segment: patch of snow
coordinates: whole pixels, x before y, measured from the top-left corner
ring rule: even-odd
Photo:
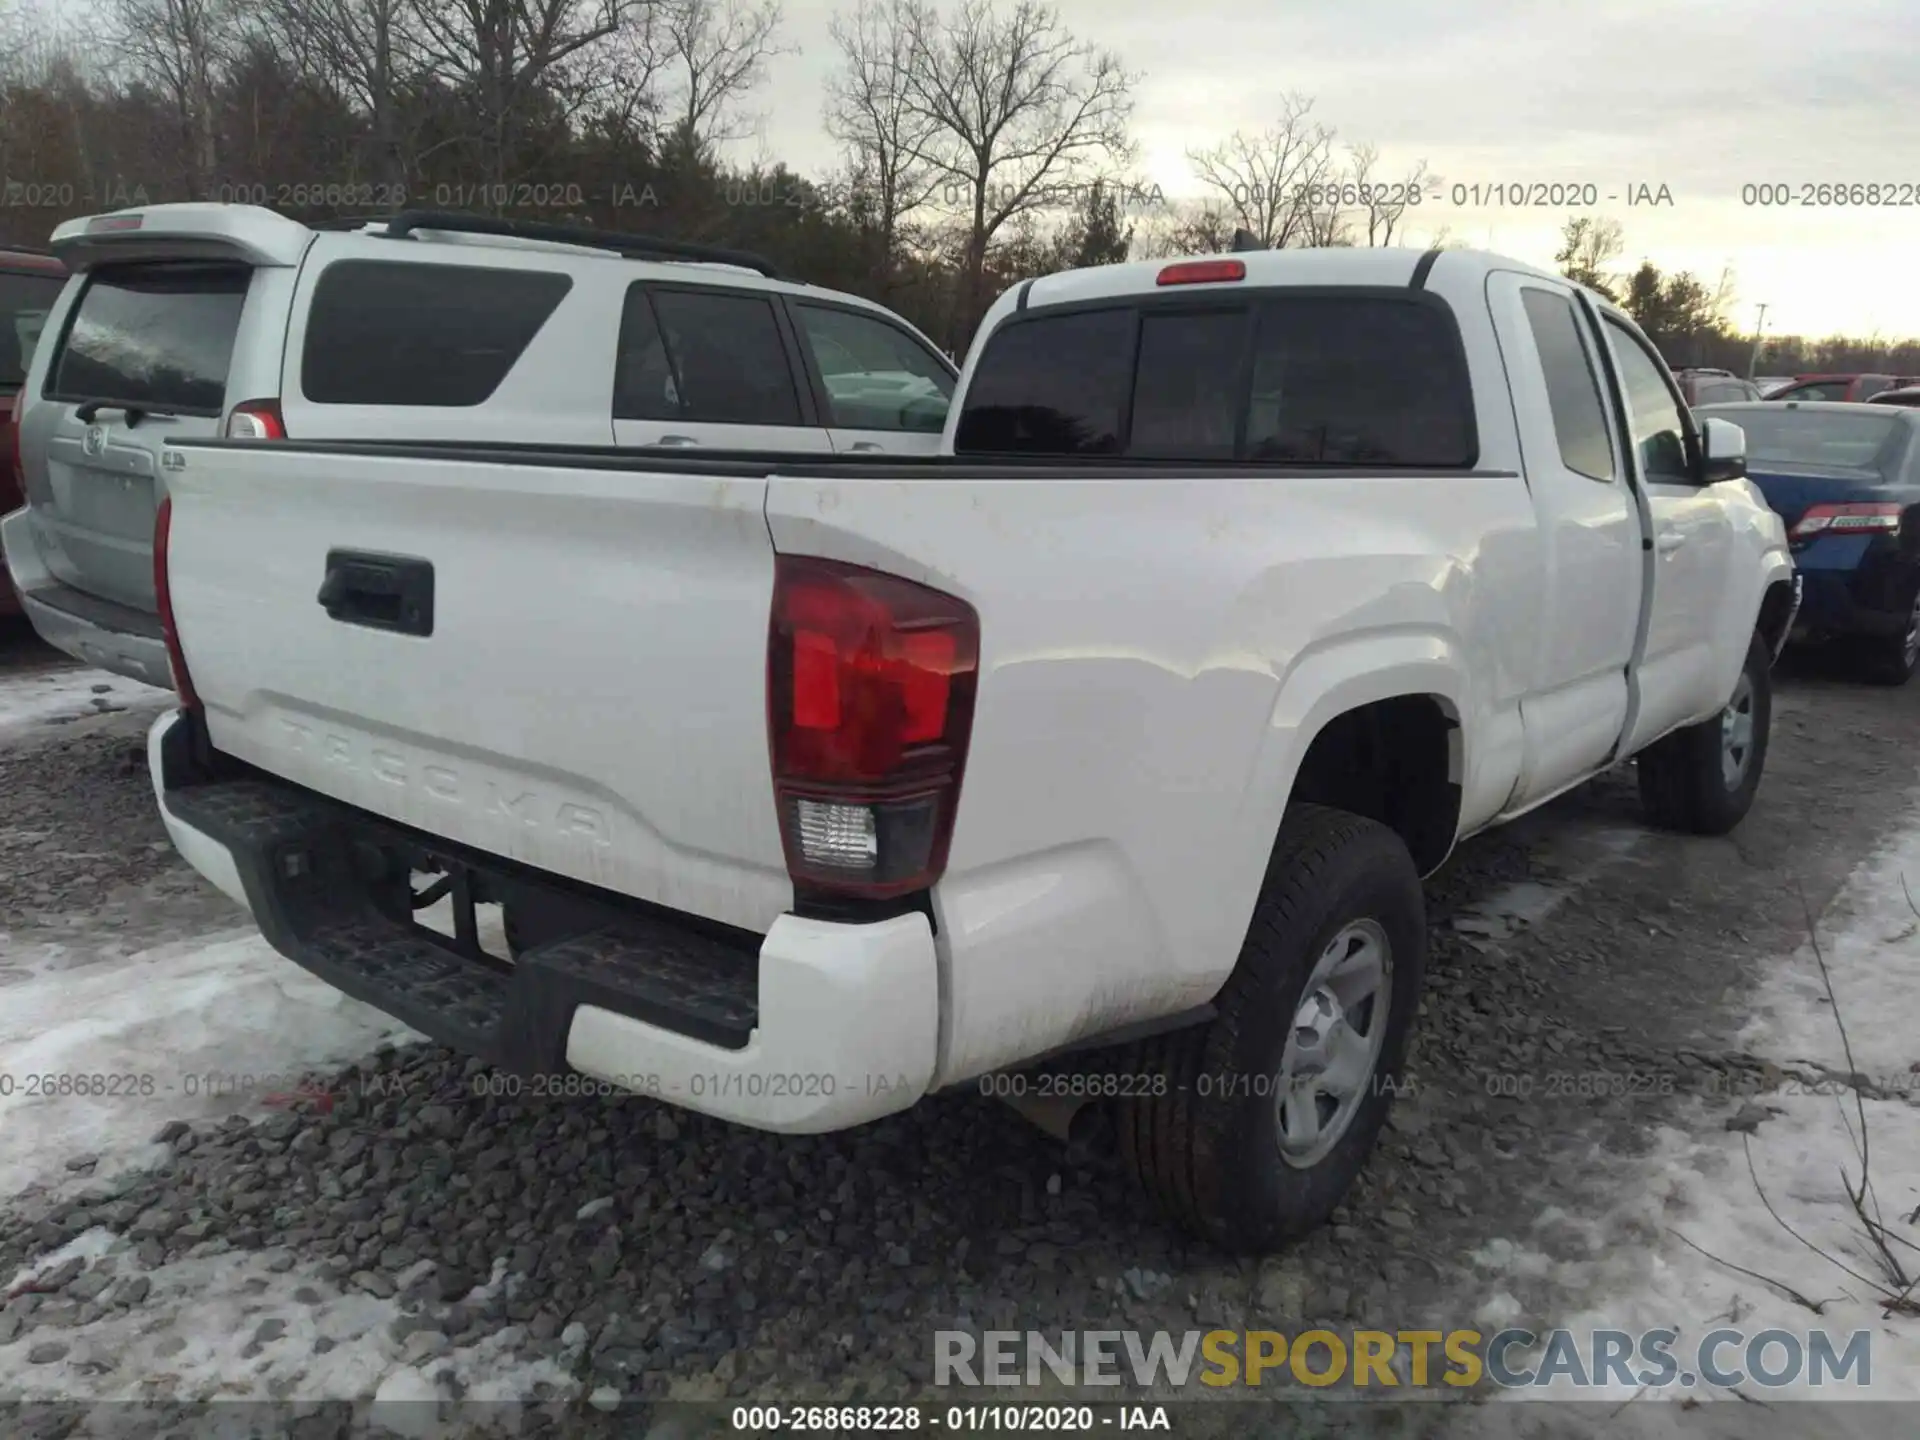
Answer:
[[[0,1347],[0,1391],[16,1402],[270,1400],[293,1402],[372,1398],[381,1424],[433,1419],[436,1407],[417,1403],[447,1398],[449,1378],[473,1399],[520,1400],[541,1380],[565,1390],[572,1382],[563,1368],[548,1360],[520,1361],[490,1334],[471,1345],[449,1350],[422,1370],[404,1361],[405,1343],[393,1337],[394,1323],[404,1314],[399,1301],[340,1289],[337,1278],[318,1267],[298,1265],[280,1274],[266,1268],[271,1252],[232,1252],[183,1258],[153,1269],[139,1269],[129,1242],[115,1239],[116,1274],[145,1276],[152,1286],[144,1302],[87,1324],[57,1331],[40,1329]],[[54,1336],[71,1346],[67,1355],[51,1363],[29,1364],[25,1356],[34,1343]],[[266,1321],[279,1321],[269,1338],[259,1339]]]
[[[268,1094],[294,1090],[301,1072],[344,1064],[371,1053],[381,1042],[411,1039],[414,1032],[303,972],[250,930],[159,946],[124,956],[83,954],[84,939],[41,951],[41,963],[5,989],[0,1018],[0,1198],[16,1193],[33,1181],[63,1178],[65,1158],[84,1151],[101,1156],[94,1180],[165,1155],[152,1136],[168,1119],[196,1119],[257,1107]]]
[[[174,702],[172,692],[89,668],[36,671],[6,677],[0,684],[0,740],[29,730],[64,724],[93,715],[134,708],[158,710]]]
[[[1750,1053],[1784,1067],[1803,1067],[1812,1080],[1790,1080],[1778,1091],[1737,1095],[1695,1108],[1693,1130],[1658,1134],[1646,1185],[1612,1221],[1616,1232],[1646,1236],[1644,1252],[1628,1248],[1613,1262],[1612,1293],[1592,1310],[1564,1323],[1579,1335],[1599,1328],[1680,1330],[1672,1352],[1685,1370],[1698,1343],[1712,1330],[1826,1332],[1837,1355],[1856,1331],[1870,1334],[1871,1383],[1810,1386],[1806,1376],[1777,1389],[1750,1382],[1738,1388],[1746,1398],[1770,1405],[1785,1400],[1920,1401],[1920,1315],[1884,1315],[1885,1265],[1848,1194],[1866,1169],[1871,1185],[1865,1204],[1892,1237],[1886,1244],[1909,1279],[1920,1271],[1920,1069],[1920,923],[1904,891],[1920,899],[1920,826],[1859,867],[1830,911],[1838,920],[1816,930],[1853,1051],[1850,1067],[1811,943],[1777,964],[1761,984],[1740,1044]],[[1824,1435],[1883,1434],[1887,1416],[1869,1407],[1841,1406],[1820,1411]],[[1598,1390],[1561,1383],[1510,1397],[1632,1400],[1640,1387],[1612,1381]],[[1644,1400],[1741,1400],[1703,1384],[1645,1392]],[[1819,1077],[1823,1071],[1859,1073],[1886,1094],[1857,1100],[1851,1088]],[[1765,1115],[1750,1135],[1725,1126],[1744,1103]],[[1749,1369],[1742,1347],[1728,1347],[1718,1357],[1724,1366]]]

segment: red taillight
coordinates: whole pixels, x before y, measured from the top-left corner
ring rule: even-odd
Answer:
[[[1791,540],[1804,540],[1818,534],[1843,533],[1867,533],[1898,534],[1902,510],[1899,503],[1866,503],[1826,504],[1809,507],[1790,532]]]
[[[236,405],[228,417],[225,429],[225,437],[262,440],[278,440],[286,438],[286,431],[278,400],[267,399],[246,401]]]
[[[1239,281],[1245,278],[1246,270],[1244,261],[1229,259],[1184,262],[1168,265],[1159,271],[1156,282],[1158,286]]]
[[[789,872],[796,884],[880,899],[930,887],[944,870],[970,731],[978,664],[979,624],[974,608],[960,599],[898,577],[830,560],[777,556],[768,659],[769,734],[774,784]]]
[[[171,517],[171,496],[162,498],[157,509],[152,549],[157,612],[162,626],[165,646],[174,687],[183,707],[197,710],[201,704],[195,692],[180,644],[170,595],[169,560]]]

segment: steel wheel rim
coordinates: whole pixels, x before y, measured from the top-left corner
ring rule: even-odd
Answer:
[[[1729,791],[1738,789],[1744,778],[1751,760],[1754,734],[1754,690],[1750,676],[1742,672],[1733,696],[1721,715],[1721,751],[1723,783]]]
[[[1302,992],[1282,1056],[1274,1104],[1275,1135],[1281,1159],[1291,1167],[1305,1170],[1317,1164],[1342,1140],[1370,1089],[1389,1023],[1393,951],[1383,926],[1368,918],[1346,924],[1323,949]]]

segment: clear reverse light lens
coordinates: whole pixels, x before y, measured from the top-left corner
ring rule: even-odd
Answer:
[[[878,857],[878,839],[873,811],[869,807],[802,799],[794,801],[797,834],[802,853],[809,863],[852,871],[869,872],[875,868]]]

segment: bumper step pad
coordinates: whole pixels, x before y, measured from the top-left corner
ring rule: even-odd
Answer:
[[[258,778],[179,784],[169,775],[165,801],[174,817],[229,848],[263,934],[278,951],[327,982],[442,1043],[523,1074],[562,1074],[575,1007],[594,1005],[727,1049],[745,1048],[757,1023],[758,957],[749,940],[708,933],[613,898],[588,900],[525,869],[412,832],[289,784]],[[453,943],[383,906],[363,856],[384,850],[431,855],[450,868],[464,868],[495,896],[529,895],[543,908],[585,905],[607,918],[582,931],[523,950],[511,965],[465,953]]]

